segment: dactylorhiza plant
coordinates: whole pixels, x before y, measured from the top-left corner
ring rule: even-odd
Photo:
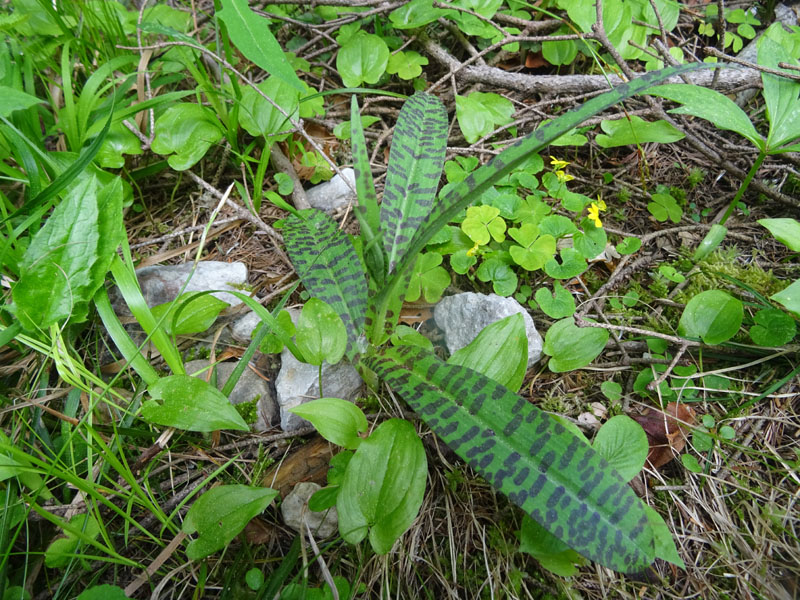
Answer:
[[[346,357],[356,365],[372,386],[381,380],[399,394],[429,427],[473,468],[556,537],[586,557],[617,571],[634,572],[649,566],[656,557],[675,553],[662,519],[644,505],[618,473],[584,441],[559,422],[507,388],[472,369],[443,362],[432,353],[417,346],[383,347],[398,322],[401,305],[417,255],[440,229],[490,187],[539,150],[595,114],[674,75],[704,66],[693,64],[651,72],[595,98],[521,139],[438,197],[437,192],[444,162],[448,123],[445,108],[435,96],[417,92],[403,106],[395,128],[383,197],[379,205],[372,179],[356,99],[351,104],[352,139],[359,203],[356,212],[361,228],[361,237],[350,239],[328,215],[311,209],[288,217],[284,228],[287,251],[308,292],[331,306],[341,318],[347,331]]]

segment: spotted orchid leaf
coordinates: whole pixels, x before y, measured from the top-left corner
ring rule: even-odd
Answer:
[[[365,359],[366,365],[404,398],[415,412],[458,454],[493,485],[556,537],[581,554],[605,566],[621,572],[635,572],[651,564],[655,556],[654,534],[643,504],[619,474],[592,448],[549,415],[501,385],[468,368],[445,363],[430,353],[410,345],[387,349],[382,355]]]
[[[392,273],[399,262],[405,256],[410,243],[418,228],[432,210],[443,168],[447,138],[447,114],[441,102],[432,95],[417,92],[403,105],[396,124],[389,159],[387,176],[380,213],[381,224],[384,231],[383,243],[388,260],[388,273]]]
[[[367,301],[367,288],[366,275],[353,245],[331,217],[317,209],[300,211],[300,217],[292,215],[286,221],[284,233],[288,255],[309,294],[327,303],[341,318],[347,333],[346,357],[351,358],[361,351],[361,340],[365,321]]]

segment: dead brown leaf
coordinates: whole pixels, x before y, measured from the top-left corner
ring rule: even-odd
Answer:
[[[680,453],[686,444],[686,439],[683,429],[695,423],[696,414],[694,410],[686,405],[670,401],[663,412],[656,409],[645,409],[641,415],[632,415],[633,419],[641,425],[647,435],[650,448],[647,461],[653,469],[657,469],[668,463]]]

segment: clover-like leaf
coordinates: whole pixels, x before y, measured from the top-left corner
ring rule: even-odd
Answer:
[[[682,215],[682,209],[671,194],[655,193],[652,196],[652,201],[648,203],[647,207],[649,212],[655,217],[658,222],[663,222],[669,219],[674,223],[679,223]]]
[[[518,278],[507,262],[497,257],[491,257],[482,262],[476,272],[477,277],[484,282],[492,282],[493,289],[496,294],[506,297],[511,295],[516,291],[518,284]]]
[[[596,227],[590,218],[582,219],[581,226],[584,229],[574,234],[573,239],[574,248],[580,252],[582,256],[587,259],[591,259],[602,253],[605,249],[607,241],[607,236],[605,230],[601,227]]]
[[[390,74],[397,74],[402,80],[409,80],[420,76],[422,72],[422,67],[428,64],[428,58],[421,55],[417,52],[413,51],[398,51],[390,57],[387,65],[386,72]]]
[[[433,7],[433,0],[411,0],[393,11],[388,15],[394,29],[414,29],[422,27],[432,22],[445,15],[448,11],[438,8]]]
[[[409,302],[415,302],[423,295],[426,302],[431,303],[438,302],[446,288],[451,282],[450,274],[441,265],[443,259],[442,255],[435,252],[431,252],[419,255],[412,274],[405,300]]]
[[[539,306],[545,314],[554,319],[562,319],[573,315],[576,308],[574,298],[571,293],[558,283],[554,282],[552,296],[547,288],[541,288],[537,290],[534,297]]]
[[[155,137],[150,148],[156,153],[169,156],[167,160],[171,168],[180,171],[188,169],[201,160],[210,147],[218,142],[223,136],[222,127],[211,109],[192,103],[179,103],[170,107],[155,122]]]
[[[545,263],[552,259],[556,251],[556,238],[546,234],[538,237],[538,227],[525,223],[519,228],[512,228],[508,234],[521,245],[511,246],[509,252],[515,263],[530,271],[541,269]]]
[[[503,218],[499,216],[501,211],[497,208],[492,206],[480,205],[482,206],[474,206],[467,209],[467,214],[461,225],[462,230],[477,244],[482,245],[487,245],[492,238],[499,243],[505,239],[506,224]]]
[[[784,345],[793,339],[796,333],[796,324],[793,318],[781,310],[773,309],[764,309],[757,311],[753,317],[755,324],[750,330],[750,335],[754,343],[761,346],[776,347]]]
[[[562,249],[560,253],[561,261],[560,263],[554,258],[545,263],[544,270],[547,275],[555,279],[570,279],[579,275],[585,271],[588,265],[582,254],[574,248],[567,247]]]
[[[616,250],[622,255],[632,254],[639,250],[642,246],[642,242],[640,238],[632,237],[625,238],[616,245]]]
[[[557,239],[564,236],[577,233],[578,229],[571,220],[564,216],[560,215],[550,215],[542,217],[539,223],[540,234],[548,234]]]

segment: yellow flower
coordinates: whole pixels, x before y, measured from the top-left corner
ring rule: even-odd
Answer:
[[[551,164],[556,170],[561,170],[568,166],[570,163],[564,160],[558,159],[551,155]]]
[[[555,173],[560,183],[563,184],[574,179],[574,176],[568,174],[563,170],[556,170]]]
[[[597,228],[602,228],[602,222],[599,216],[600,211],[605,211],[607,207],[604,201],[599,197],[597,202],[592,202],[588,210],[588,218],[593,221]]]
[[[466,252],[467,256],[475,256],[475,255],[479,249],[480,245],[477,241],[473,247]]]

